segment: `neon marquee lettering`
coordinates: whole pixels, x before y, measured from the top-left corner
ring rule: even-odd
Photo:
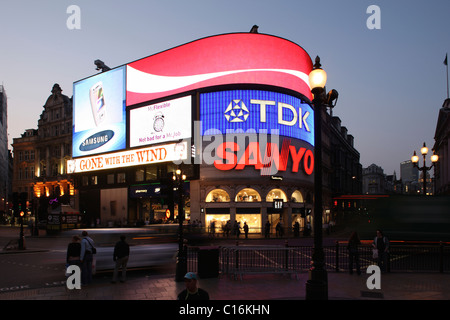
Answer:
[[[291,171],[297,173],[301,164],[305,174],[310,175],[313,173],[314,165],[314,156],[312,151],[303,147],[297,150],[295,146],[290,144],[290,139],[284,139],[280,152],[276,143],[266,143],[263,155],[262,153],[259,142],[250,142],[240,158],[235,154],[240,151],[239,144],[232,142],[225,142],[220,144],[217,149],[217,157],[223,160],[214,160],[214,166],[218,169],[224,171],[235,169],[236,170],[243,170],[247,166],[253,166],[255,170],[264,170],[274,165],[277,171],[286,171],[288,162],[289,154],[292,160],[292,166]]]

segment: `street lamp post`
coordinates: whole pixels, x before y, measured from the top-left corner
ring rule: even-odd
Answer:
[[[176,266],[176,281],[179,282],[184,281],[184,277],[187,271],[187,261],[186,252],[184,246],[183,228],[184,216],[183,192],[184,182],[186,178],[179,167],[173,176],[173,179],[176,183],[178,194],[178,219],[179,223],[178,234],[178,239],[179,245]]]
[[[18,247],[19,250],[24,250],[25,248],[25,241],[23,227],[24,211],[21,211],[20,214],[20,231]]]
[[[314,159],[315,163],[314,172],[314,245],[312,257],[312,265],[309,274],[309,278],[306,284],[306,299],[323,300],[328,299],[328,290],[327,273],[324,267],[323,237],[322,232],[322,213],[323,209],[322,200],[322,131],[321,127],[322,117],[322,109],[325,105],[326,98],[324,89],[327,77],[325,71],[321,69],[320,58],[316,57],[314,68],[309,75],[309,79],[311,90],[314,96],[313,100],[314,110],[314,144]]]
[[[419,156],[416,155],[416,151],[414,151],[413,155],[411,158],[412,164],[413,162],[414,167],[418,168],[418,170],[423,172],[423,194],[425,195],[427,194],[426,189],[426,175],[427,171],[431,170],[435,164],[438,160],[438,155],[434,154],[431,157],[432,165],[429,167],[426,166],[426,156],[428,152],[428,147],[427,149],[426,145],[424,141],[423,146],[421,149],[421,153],[423,156],[423,166],[421,167],[418,166]]]

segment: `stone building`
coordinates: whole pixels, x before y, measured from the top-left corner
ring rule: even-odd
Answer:
[[[48,205],[55,202],[64,203],[70,203],[70,195],[74,195],[74,187],[68,176],[66,166],[67,160],[71,158],[72,132],[72,99],[62,94],[62,90],[58,84],[54,84],[51,93],[43,107],[43,111],[38,122],[38,129],[27,129],[21,137],[13,139],[13,151],[14,157],[13,164],[14,172],[12,185],[13,193],[25,193],[28,201],[28,209],[33,210],[39,208],[39,218],[44,219]]]

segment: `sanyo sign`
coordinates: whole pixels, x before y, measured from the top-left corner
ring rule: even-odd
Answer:
[[[232,90],[228,91],[224,91],[205,93],[200,95],[200,118],[202,122],[202,135],[221,134],[225,134],[229,131],[238,132],[236,131],[270,134],[276,131],[278,135],[299,139],[305,141],[314,146],[314,111],[309,104],[296,97],[289,95],[270,91],[254,90]]]

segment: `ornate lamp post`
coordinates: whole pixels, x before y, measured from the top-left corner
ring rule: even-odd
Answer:
[[[428,152],[428,147],[427,149],[426,145],[424,141],[423,146],[421,149],[421,153],[423,156],[423,166],[421,167],[418,166],[419,156],[416,155],[416,151],[414,151],[413,155],[411,158],[412,164],[413,162],[414,167],[418,168],[419,170],[423,172],[423,194],[425,195],[427,194],[426,189],[426,175],[427,171],[429,171],[439,159],[438,155],[434,154],[431,157],[432,165],[429,167],[426,166],[426,156]]]
[[[184,180],[186,180],[186,176],[184,175],[179,167],[173,176],[173,180],[174,180],[177,187],[178,195],[178,219],[179,223],[178,234],[179,247],[178,252],[176,267],[176,281],[179,282],[184,281],[184,277],[187,271],[187,259],[185,250],[184,245],[183,233],[184,211],[183,194]]]
[[[322,214],[323,210],[322,199],[322,131],[321,127],[322,117],[322,110],[325,106],[326,101],[326,97],[324,88],[326,83],[327,77],[326,72],[321,68],[320,59],[317,55],[315,62],[314,68],[309,75],[309,79],[311,90],[314,96],[313,100],[314,110],[314,128],[315,132],[314,139],[314,162],[315,160],[314,174],[314,245],[312,257],[312,266],[309,272],[309,278],[306,284],[306,299],[317,299],[324,300],[328,299],[328,292],[327,273],[324,267],[323,237],[322,232]]]
[[[21,211],[20,214],[20,231],[19,238],[18,249],[20,250],[24,250],[25,248],[25,241],[23,227],[24,211]]]

